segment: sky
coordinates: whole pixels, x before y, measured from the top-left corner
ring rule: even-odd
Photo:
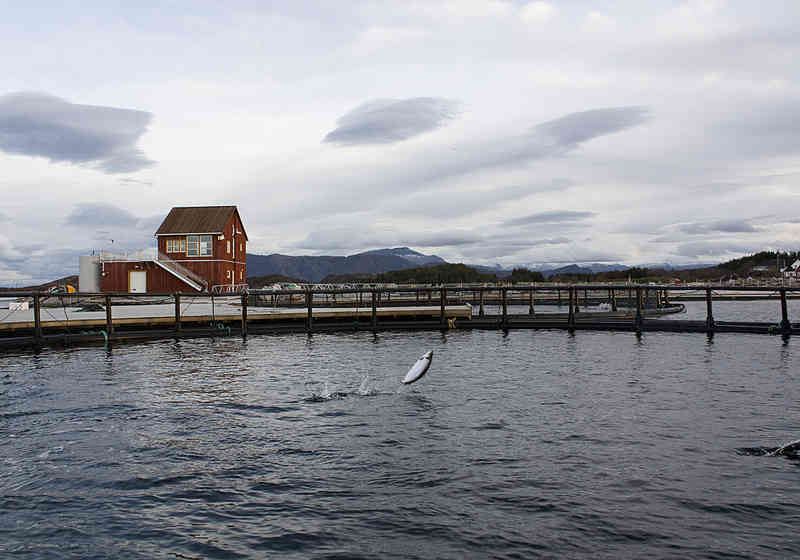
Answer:
[[[78,272],[78,256],[100,250],[131,251],[154,246],[153,232],[172,206],[238,205],[249,237],[249,253],[304,255],[346,255],[377,248],[405,246],[455,262],[512,267],[579,263],[680,264],[718,262],[766,249],[797,250],[800,241],[800,1],[519,1],[509,0],[91,2],[69,3],[0,1],[0,285],[21,285]]]

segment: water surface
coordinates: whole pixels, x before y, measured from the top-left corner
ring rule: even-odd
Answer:
[[[23,558],[229,558],[252,557],[317,558],[634,558],[786,558],[795,554],[800,506],[800,461],[747,452],[800,438],[797,373],[800,368],[796,341],[764,336],[648,333],[639,338],[630,333],[542,331],[452,331],[409,333],[288,335],[173,341],[0,357],[0,554]],[[423,381],[404,388],[399,382],[416,357],[433,348],[434,363]]]

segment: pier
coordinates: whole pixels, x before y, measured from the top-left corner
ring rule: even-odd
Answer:
[[[250,335],[291,332],[380,331],[394,329],[522,329],[611,330],[641,333],[655,331],[713,333],[793,334],[800,326],[789,321],[787,299],[800,295],[799,287],[757,287],[645,285],[635,284],[584,284],[564,285],[539,284],[519,286],[403,286],[360,288],[312,287],[290,290],[249,290],[242,294],[225,296],[193,293],[102,293],[54,294],[35,292],[6,292],[0,296],[13,301],[7,309],[0,309],[0,349],[117,342],[152,339]],[[717,321],[714,317],[714,299],[772,299],[780,305],[775,321]],[[702,299],[707,303],[705,320],[676,319],[684,309],[681,298]],[[549,312],[537,306],[550,306]]]

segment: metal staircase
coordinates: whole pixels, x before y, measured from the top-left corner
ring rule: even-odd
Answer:
[[[208,291],[208,282],[201,276],[188,268],[173,260],[163,253],[158,251],[157,258],[154,262],[163,269],[172,274],[184,282],[198,291]]]

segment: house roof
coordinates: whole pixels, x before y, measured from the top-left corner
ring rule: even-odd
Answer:
[[[223,233],[226,225],[233,214],[239,215],[236,206],[203,206],[201,207],[173,207],[156,232],[154,236],[185,234],[214,234]],[[242,232],[247,240],[247,235],[242,224]],[[239,222],[243,222],[239,216]]]

